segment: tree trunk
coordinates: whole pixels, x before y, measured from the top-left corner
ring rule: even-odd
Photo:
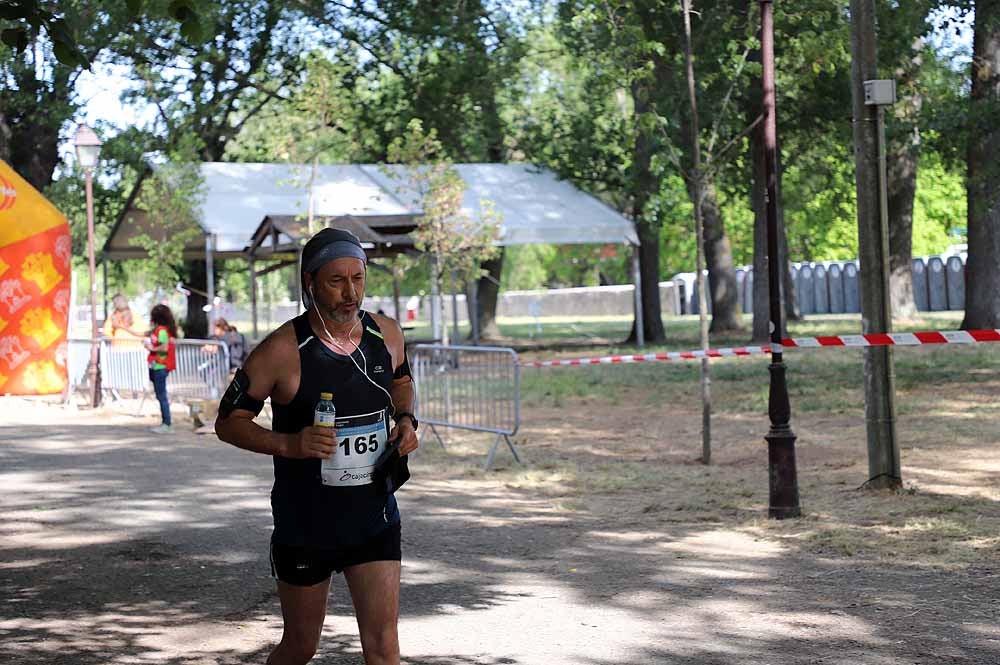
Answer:
[[[702,215],[703,219],[705,254],[711,300],[712,318],[710,328],[711,333],[743,330],[740,318],[736,273],[730,243],[725,231],[724,220],[718,202],[713,177],[709,171],[702,174]],[[689,176],[686,181],[688,195],[693,205],[697,204],[695,186]],[[690,134],[690,118],[681,118],[681,134],[686,137]],[[689,140],[684,140],[682,144],[688,153],[688,164],[692,163],[690,154],[693,149]]]
[[[890,308],[893,316],[905,319],[911,318],[916,315],[912,278],[912,230],[915,192],[919,153],[919,130],[914,126],[910,138],[899,141],[889,147],[887,158],[887,189],[890,285]]]
[[[12,130],[6,113],[1,105],[0,107],[0,159],[11,164],[11,154],[12,146],[11,142],[12,136]]]
[[[492,259],[481,263],[481,268],[489,275],[479,279],[476,286],[477,290],[476,303],[468,301],[470,322],[474,316],[478,317],[480,338],[499,338],[499,331],[496,321],[496,311],[503,267],[504,251],[501,246],[500,252]],[[482,81],[484,85],[484,93],[481,102],[483,110],[483,129],[487,138],[486,155],[487,161],[493,163],[503,163],[506,157],[504,145],[505,130],[496,99],[496,86],[489,72],[485,72]],[[483,55],[483,61],[487,61],[485,44],[478,40],[476,46]],[[488,15],[480,2],[474,15],[481,18]],[[478,307],[478,312],[473,312],[472,308],[474,304]]]
[[[887,201],[889,242],[890,306],[893,317],[908,319],[916,315],[912,278],[912,235],[914,204],[920,149],[919,119],[923,98],[917,82],[921,72],[923,40],[917,39],[912,42],[911,51],[898,69],[898,88],[904,92],[892,111],[895,121],[889,125],[887,144]]]
[[[742,329],[738,306],[738,292],[735,268],[730,243],[725,232],[723,216],[718,202],[714,184],[710,178],[706,177],[703,182],[704,189],[702,209],[704,228],[706,263],[709,280],[709,291],[712,302],[712,316],[710,332],[715,333],[731,331],[738,331]],[[689,185],[688,189],[693,201],[693,194]]]
[[[43,191],[52,182],[54,172],[60,160],[58,151],[59,131],[63,123],[70,118],[75,109],[67,100],[71,93],[65,74],[58,73],[56,82],[52,84],[41,84],[34,80],[33,73],[27,74],[17,67],[20,93],[11,92],[11,107],[4,109],[3,124],[0,135],[4,137],[0,142],[5,159],[13,169],[39,191]],[[67,89],[59,90],[57,85],[64,85]],[[8,100],[0,99],[0,105]]]
[[[644,339],[646,343],[663,343],[665,339],[659,295],[660,265],[660,227],[658,223],[651,222],[645,218],[645,208],[651,197],[657,193],[660,181],[652,169],[653,140],[651,128],[640,120],[650,109],[649,99],[651,91],[647,82],[636,82],[631,85],[636,123],[636,132],[633,150],[633,172],[632,213],[640,243],[639,256],[641,283],[641,301]],[[637,341],[636,324],[635,319],[627,342],[633,343]]]
[[[1000,167],[996,158],[1000,151],[1000,42],[1000,0],[976,0],[970,102],[970,139],[967,154],[967,192],[968,252],[965,272],[966,282],[965,318],[961,326],[965,329],[1000,329]]]
[[[54,171],[59,162],[58,149],[58,127],[49,126],[44,120],[40,123],[32,123],[16,132],[11,157],[11,166],[35,188],[42,191],[52,182]]]
[[[663,325],[659,289],[660,274],[659,269],[660,250],[659,237],[659,228],[646,223],[639,223],[636,228],[640,243],[639,254],[641,285],[640,297],[643,316],[643,333],[645,343],[664,343],[666,339]],[[635,319],[627,341],[634,344],[637,340]]]
[[[207,298],[203,295],[207,290],[207,274],[206,263],[203,259],[185,262],[188,276],[187,283],[191,292],[187,299],[187,314],[183,324],[185,337],[193,339],[207,339],[208,333],[208,323],[207,314],[203,309],[207,302]]]
[[[478,313],[472,313],[470,304],[470,317],[478,315],[479,334],[481,339],[499,338],[500,334],[496,321],[496,313],[505,248],[501,247],[499,253],[492,259],[482,263],[482,268],[488,273],[478,279]]]

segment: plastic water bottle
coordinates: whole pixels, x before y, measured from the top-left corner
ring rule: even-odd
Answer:
[[[332,400],[333,395],[329,392],[321,392],[320,399],[315,408],[314,415],[314,426],[321,427],[335,427],[336,411],[335,406]]]

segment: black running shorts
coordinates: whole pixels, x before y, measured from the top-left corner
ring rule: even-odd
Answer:
[[[390,526],[366,543],[357,546],[341,548],[319,548],[303,546],[284,545],[272,542],[270,550],[271,573],[274,578],[295,586],[310,586],[326,580],[332,573],[339,573],[351,566],[377,561],[401,561],[401,525],[397,523]]]

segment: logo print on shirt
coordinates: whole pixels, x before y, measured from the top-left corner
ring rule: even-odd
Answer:
[[[377,365],[376,367],[375,365],[373,372],[376,373],[380,373],[384,372],[383,366],[379,365]]]

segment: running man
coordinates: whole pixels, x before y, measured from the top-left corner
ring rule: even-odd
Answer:
[[[308,311],[289,321],[265,339],[248,357],[221,402],[215,430],[221,440],[243,449],[272,456],[275,479],[271,496],[274,529],[271,541],[271,569],[277,583],[284,625],[282,639],[268,657],[268,665],[295,665],[309,662],[318,648],[326,613],[331,574],[343,572],[351,593],[366,665],[398,665],[400,661],[397,631],[401,564],[400,517],[394,496],[371,478],[373,465],[388,443],[399,437],[399,454],[404,456],[417,448],[414,391],[400,327],[393,319],[361,311],[368,260],[357,238],[346,230],[324,229],[308,240],[302,255],[303,298]],[[314,410],[322,392],[332,393],[337,415],[337,429],[313,426]],[[264,429],[252,421],[270,397],[273,411],[273,430]],[[390,432],[388,418],[395,422]]]

